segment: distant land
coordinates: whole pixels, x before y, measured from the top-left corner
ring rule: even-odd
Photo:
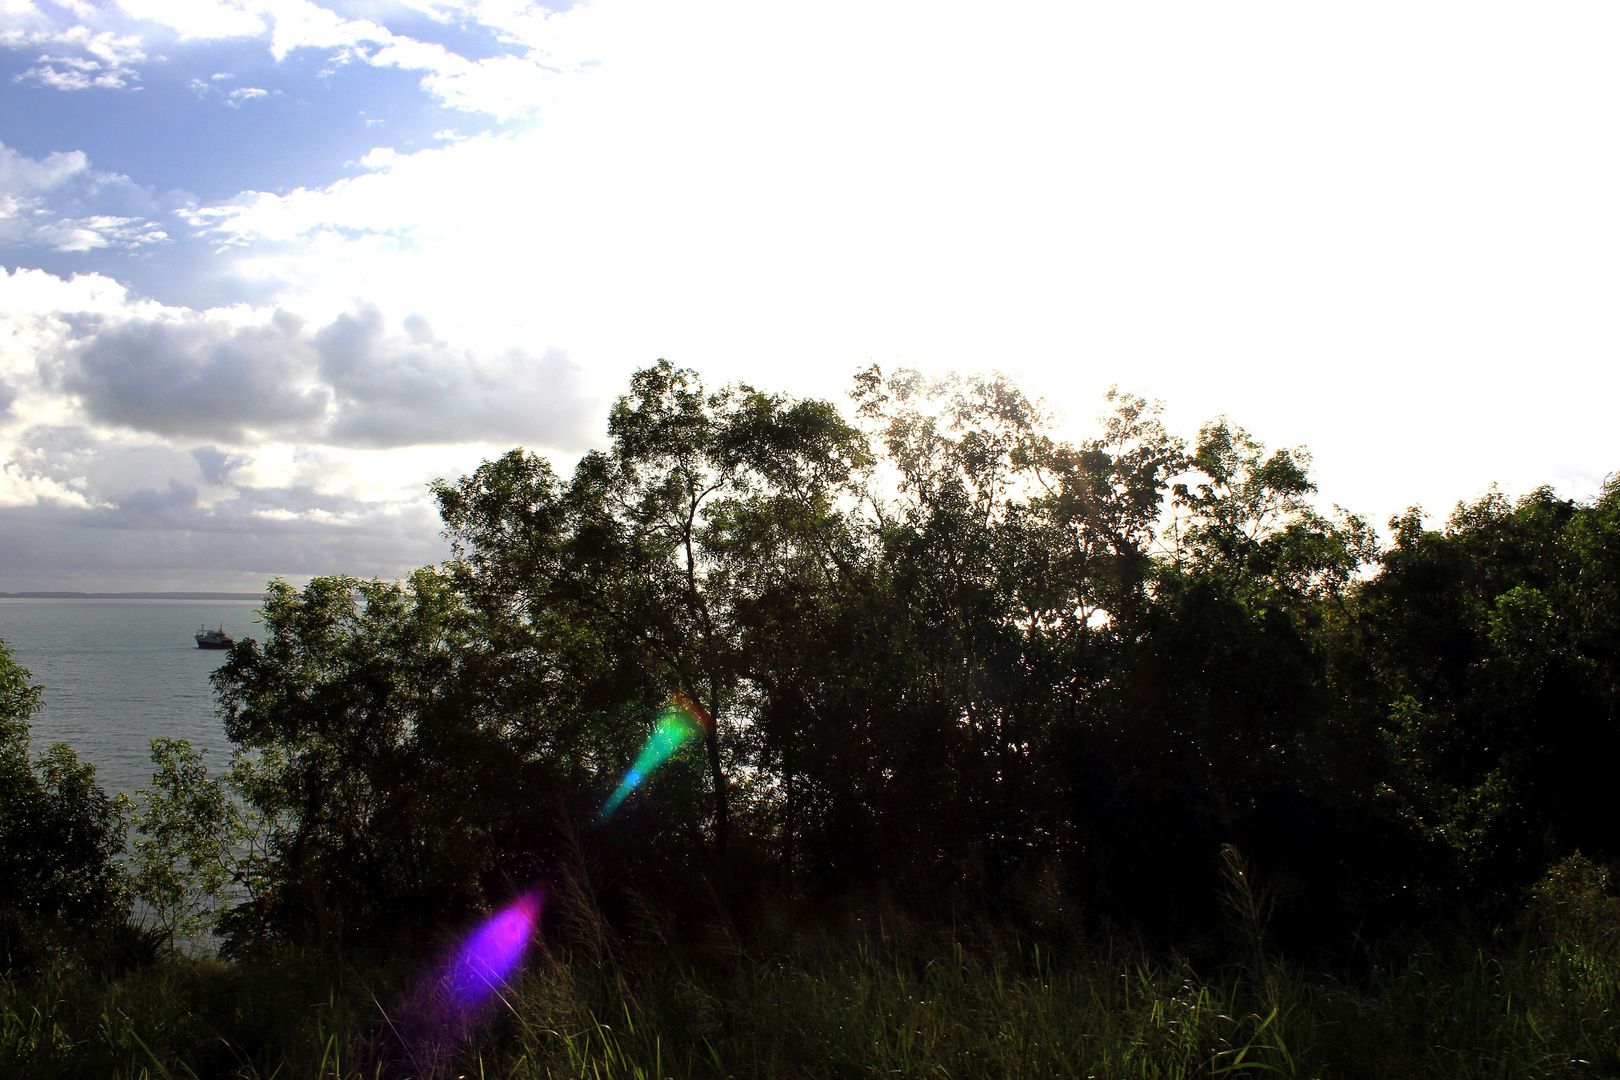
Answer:
[[[51,599],[106,599],[129,600],[263,600],[263,593],[237,592],[92,592],[36,591],[32,592],[0,592],[0,598]]]

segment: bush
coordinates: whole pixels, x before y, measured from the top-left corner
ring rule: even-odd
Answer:
[[[30,719],[40,704],[41,692],[0,641],[0,963],[13,972],[34,970],[53,954],[72,952],[118,963],[128,960],[133,937],[127,931],[126,878],[116,859],[124,847],[124,804],[96,785],[94,766],[81,762],[67,745],[57,743],[35,758],[30,756]]]

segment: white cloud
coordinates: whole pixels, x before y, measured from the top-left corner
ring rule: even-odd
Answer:
[[[1276,444],[1312,444],[1327,496],[1381,516],[1417,499],[1440,507],[1497,479],[1518,489],[1546,479],[1586,493],[1620,458],[1620,443],[1599,402],[1620,395],[1620,333],[1605,316],[1618,281],[1610,253],[1620,247],[1620,151],[1594,135],[1620,121],[1620,74],[1604,51],[1620,16],[1592,5],[1537,19],[1442,4],[1416,12],[1381,4],[1338,15],[1264,4],[1241,13],[1180,4],[1161,16],[1113,8],[832,3],[806,7],[603,0],[533,24],[512,17],[513,37],[553,33],[601,63],[558,76],[542,125],[413,152],[396,145],[367,155],[373,171],[320,189],[251,193],[198,211],[193,221],[230,250],[233,270],[301,297],[387,297],[402,309],[427,308],[453,341],[538,342],[565,349],[610,393],[628,368],[663,354],[729,376],[835,395],[863,361],[1014,370],[1083,421],[1111,382],[1166,397],[1184,430],[1224,411]],[[495,4],[431,9],[499,21]]]
[[[135,89],[152,43],[263,38],[270,55],[279,62],[298,49],[312,49],[328,54],[328,71],[352,62],[422,72],[421,88],[448,107],[485,114],[503,120],[532,115],[551,100],[558,75],[578,69],[588,59],[570,48],[569,16],[518,6],[475,6],[456,13],[456,17],[495,33],[514,53],[473,60],[437,44],[398,35],[373,20],[349,18],[330,7],[307,0],[118,0],[116,8],[85,6],[64,23],[31,6],[0,12],[0,47],[53,49],[17,79],[58,90]],[[257,95],[247,88],[226,98],[232,105]]]
[[[132,250],[164,242],[169,238],[161,227],[144,214],[108,210],[150,210],[150,197],[126,177],[92,170],[83,151],[56,152],[36,160],[0,143],[0,246],[46,248],[61,252],[82,252],[100,249]]]
[[[214,74],[206,81],[200,78],[193,78],[187,84],[187,88],[204,100],[216,100],[233,109],[239,109],[246,102],[275,95],[280,96],[283,92],[279,89],[272,92],[259,87],[240,87],[226,91],[218,83],[235,77],[227,74]]]
[[[166,241],[167,235],[160,227],[142,218],[110,215],[90,215],[82,217],[63,217],[34,226],[29,235],[31,241],[61,252],[85,252],[103,248],[119,248],[130,249]]]
[[[132,19],[162,25],[176,31],[182,40],[208,40],[258,36],[267,29],[261,5],[223,0],[117,0],[118,6]]]
[[[272,21],[271,53],[279,61],[296,48],[316,48],[332,50],[353,50],[365,45],[385,45],[395,40],[393,35],[383,27],[368,20],[347,19],[332,10],[306,0],[265,0],[259,7]]]
[[[140,39],[135,36],[120,36],[111,31],[96,33],[83,24],[58,31],[11,32],[0,36],[0,44],[13,48],[75,49],[80,55],[40,55],[35,66],[16,76],[14,81],[35,84],[63,91],[94,89],[130,90],[140,77],[136,65],[146,60]]]
[[[71,178],[88,170],[88,157],[81,151],[55,152],[40,160],[32,159],[0,144],[0,190],[13,197],[30,197],[46,193]]]

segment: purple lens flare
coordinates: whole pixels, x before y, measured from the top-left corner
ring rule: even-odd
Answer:
[[[391,1045],[421,1071],[412,1075],[439,1075],[451,1063],[514,979],[539,926],[544,894],[538,887],[521,895],[485,918],[445,957],[414,983],[386,1016]]]
[[[518,966],[533,936],[538,923],[542,904],[538,891],[531,891],[495,913],[470,935],[448,963],[444,976],[444,982],[456,1006],[465,1012],[477,1008],[505,984]]]

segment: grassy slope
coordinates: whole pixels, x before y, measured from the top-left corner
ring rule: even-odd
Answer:
[[[0,1074],[35,1077],[277,1076],[728,1077],[1193,1077],[1197,1076],[1460,1077],[1620,1076],[1620,953],[1585,934],[1533,934],[1493,952],[1420,946],[1363,958],[1354,979],[1308,973],[1253,949],[1249,963],[1201,970],[1185,960],[1152,961],[1105,944],[1052,951],[985,932],[939,936],[890,929],[841,937],[801,935],[769,955],[746,956],[718,934],[694,952],[648,942],[540,958],[470,1040],[456,1041],[413,1018],[398,972],[328,968],[290,960],[236,968],[209,961],[176,962],[111,983],[93,981],[5,984],[0,1029]]]

